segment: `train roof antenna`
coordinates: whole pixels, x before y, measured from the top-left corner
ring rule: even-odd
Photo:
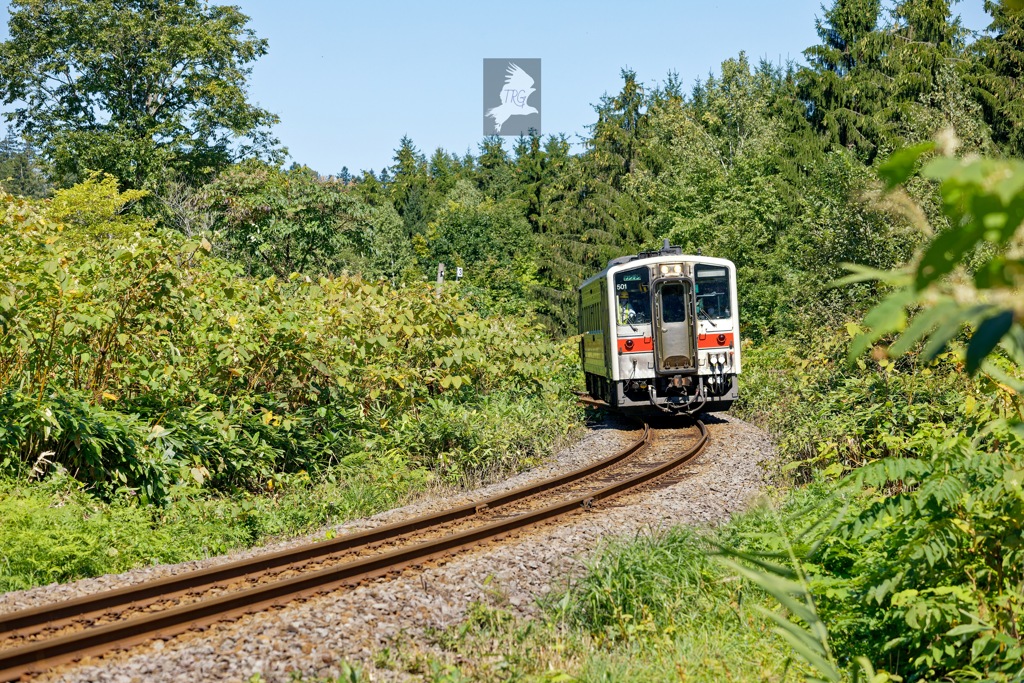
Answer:
[[[666,251],[667,252],[670,248],[670,242],[669,238],[664,238],[663,243],[663,247],[662,251]]]

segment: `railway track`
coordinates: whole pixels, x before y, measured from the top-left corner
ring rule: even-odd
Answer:
[[[685,448],[671,439],[653,447],[651,430],[646,424],[636,441],[610,457],[564,475],[472,503],[327,541],[301,546],[63,602],[0,615],[0,681],[17,680],[84,657],[125,649],[153,639],[162,639],[330,591],[433,561],[593,507],[602,501],[642,487],[698,456],[709,438],[704,424],[696,421],[697,438],[689,438]]]

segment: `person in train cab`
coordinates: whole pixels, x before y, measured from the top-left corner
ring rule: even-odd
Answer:
[[[632,305],[632,302],[627,292],[623,291],[619,295],[618,309],[619,313],[619,324],[626,325],[635,323],[636,312]]]

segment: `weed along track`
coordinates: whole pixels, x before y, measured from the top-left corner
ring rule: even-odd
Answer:
[[[68,662],[172,636],[289,603],[437,560],[488,542],[504,539],[530,528],[585,511],[623,493],[634,492],[698,456],[709,439],[705,424],[696,420],[693,428],[660,430],[656,435],[646,424],[636,442],[605,459],[565,474],[479,501],[375,529],[54,604],[0,615],[0,680],[15,680]]]

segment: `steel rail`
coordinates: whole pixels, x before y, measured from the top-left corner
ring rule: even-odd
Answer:
[[[34,627],[50,626],[105,613],[116,608],[155,599],[167,599],[243,577],[276,569],[283,571],[291,565],[359,548],[445,524],[470,518],[477,515],[574,482],[613,466],[647,445],[650,440],[650,428],[645,424],[641,438],[609,457],[560,476],[460,506],[325,541],[260,555],[204,569],[128,586],[70,600],[0,615],[0,637],[26,632],[35,633]]]
[[[702,451],[708,440],[707,428],[699,421],[695,421],[701,435],[696,443],[680,455],[645,471],[591,493],[479,527],[411,546],[205,600],[59,637],[32,643],[0,653],[0,680],[11,680],[47,670],[59,664],[132,646],[157,638],[168,638],[190,630],[203,629],[217,622],[236,619],[241,616],[394,572],[433,560],[552,521],[627,491],[659,477],[687,462]],[[645,429],[644,444],[649,440],[649,432]]]

